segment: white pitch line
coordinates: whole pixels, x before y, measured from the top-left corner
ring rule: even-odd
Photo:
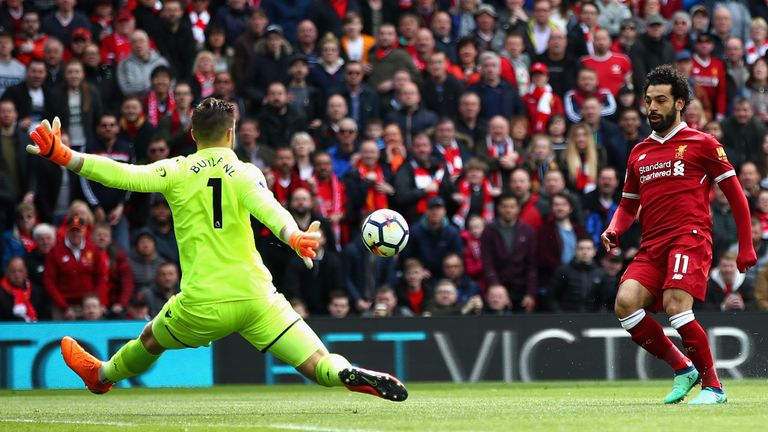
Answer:
[[[271,424],[266,426],[271,428],[291,430],[305,431],[318,432],[375,432],[375,430],[359,429],[346,429],[327,427],[308,426],[291,424]]]
[[[224,427],[240,429],[243,428],[253,428],[266,427],[272,429],[292,430],[296,431],[319,432],[376,432],[376,430],[370,429],[347,429],[328,427],[311,426],[292,424],[245,425],[229,424],[214,424],[210,423],[200,424],[144,424],[125,422],[97,421],[83,420],[39,419],[32,419],[7,418],[0,419],[0,423],[24,423],[33,424],[37,423],[46,424],[90,425],[111,426],[117,427],[162,426],[170,427],[172,426],[195,427]]]
[[[0,419],[0,423],[28,423],[33,424],[37,423],[54,424],[90,425],[116,426],[123,427],[129,426],[132,427],[141,426],[136,423],[101,421],[95,421],[83,420],[79,421],[73,420],[43,419]]]

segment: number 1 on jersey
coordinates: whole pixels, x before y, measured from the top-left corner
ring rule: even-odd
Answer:
[[[207,186],[212,188],[213,219],[213,226],[215,229],[219,229],[223,228],[222,211],[222,182],[221,178],[209,178]]]

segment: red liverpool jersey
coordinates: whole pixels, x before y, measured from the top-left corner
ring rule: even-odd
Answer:
[[[684,121],[663,138],[654,133],[634,147],[630,153],[623,195],[624,199],[639,199],[641,207],[640,214],[643,245],[651,245],[669,242],[680,235],[693,233],[704,236],[711,242],[710,190],[713,181],[718,182],[735,175],[734,169],[728,160],[721,144],[712,136],[688,127]]]
[[[626,77],[632,73],[632,63],[626,55],[617,53],[610,52],[602,57],[598,57],[594,55],[582,57],[581,61],[584,66],[595,70],[598,77],[598,86],[609,89],[615,97],[618,93],[619,89],[626,83]]]
[[[692,60],[693,62],[691,73],[694,83],[702,87],[706,92],[713,107],[713,112],[723,116],[726,114],[727,103],[726,92],[726,69],[721,60],[711,56],[707,61],[701,59],[698,55],[694,55]]]

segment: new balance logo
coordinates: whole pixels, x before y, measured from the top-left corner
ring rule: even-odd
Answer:
[[[672,280],[682,280],[683,276],[682,274],[674,274],[672,278]]]
[[[679,160],[674,163],[673,172],[673,176],[684,176],[684,163],[680,160]]]

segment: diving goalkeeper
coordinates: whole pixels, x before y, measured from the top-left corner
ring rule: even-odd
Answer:
[[[296,369],[305,376],[323,386],[344,386],[353,391],[368,393],[393,401],[401,401],[407,399],[407,391],[401,382],[391,375],[354,367],[342,356],[329,353],[317,336],[273,286],[271,276],[255,247],[249,217],[253,215],[296,252],[310,269],[318,247],[319,222],[313,222],[306,232],[299,229],[291,216],[274,198],[261,171],[251,164],[240,162],[233,151],[235,118],[232,104],[208,97],[196,107],[192,115],[192,134],[197,145],[197,152],[189,156],[163,160],[144,166],[122,164],[103,157],[75,152],[61,143],[59,118],[55,118],[52,125],[45,119],[30,135],[35,144],[26,147],[29,152],[66,167],[84,177],[111,187],[140,192],[160,192],[166,197],[172,210],[182,269],[181,293],[172,297],[136,339],[125,344],[109,361],[103,362],[90,355],[72,338],[64,337],[61,342],[62,355],[67,365],[80,377],[91,392],[99,394],[109,391],[115,382],[147,371],[165,350],[205,346],[236,331],[261,352],[268,352]]]

